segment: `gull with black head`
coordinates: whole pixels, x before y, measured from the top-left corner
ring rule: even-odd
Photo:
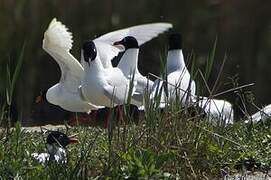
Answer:
[[[143,105],[144,93],[149,93],[154,82],[150,80],[141,74],[138,69],[138,60],[139,48],[138,41],[132,36],[128,36],[119,41],[114,43],[114,46],[122,46],[126,49],[117,67],[122,71],[126,78],[130,80],[135,79],[133,80],[137,82],[135,88],[135,95],[134,93],[131,100],[131,104],[133,104],[137,106],[138,107],[142,107]]]
[[[99,53],[96,48],[94,41],[86,41],[83,45],[81,54],[82,58],[81,62],[85,70],[81,88],[84,98],[88,101],[92,102],[97,105],[101,106],[112,107],[123,104],[127,102],[128,94],[130,86],[130,81],[127,79],[119,68],[104,68],[101,62],[100,58]]]
[[[46,142],[47,153],[33,153],[31,154],[33,158],[37,160],[39,163],[43,163],[43,164],[50,161],[55,161],[59,163],[66,163],[67,159],[66,147],[70,144],[78,143],[80,141],[74,136],[68,136],[65,134],[61,132],[57,131],[51,131],[47,137]]]
[[[70,52],[73,42],[72,35],[62,23],[58,21],[54,18],[49,25],[48,29],[44,32],[43,48],[46,52],[52,56],[59,66],[61,71],[61,77],[58,83],[48,89],[46,95],[47,101],[53,104],[57,105],[66,110],[73,112],[85,112],[89,113],[91,110],[95,110],[101,107],[95,105],[82,99],[81,92],[79,88],[81,84],[81,80],[83,76],[84,70],[80,63],[76,60]]]
[[[60,81],[49,89],[46,94],[47,101],[66,110],[74,112],[89,112],[92,110],[102,108],[102,106],[98,106],[92,102],[87,101],[83,97],[80,86],[84,75],[84,68],[70,52],[73,43],[72,34],[62,23],[54,18],[50,23],[48,28],[44,34],[43,45],[43,49],[54,58],[61,70],[61,76]],[[112,68],[111,60],[123,50],[111,45],[115,42],[120,40],[126,36],[131,35],[137,38],[139,42],[139,45],[143,44],[163,32],[172,27],[172,24],[168,23],[154,23],[150,24],[139,25],[107,33],[93,40],[95,43],[96,50],[99,54],[101,63],[104,68]]]
[[[166,78],[166,84],[159,79],[155,81],[152,89],[151,98],[154,98],[155,94],[160,91],[162,92],[162,96],[161,103],[165,105],[166,99],[171,100],[175,100],[177,97],[185,106],[188,102],[190,104],[192,99],[190,98],[195,95],[196,87],[194,80],[192,80],[189,72],[186,66],[182,50],[182,39],[181,34],[177,33],[169,35],[169,45],[167,57],[166,70],[167,75]]]

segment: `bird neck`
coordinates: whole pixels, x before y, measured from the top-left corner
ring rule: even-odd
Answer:
[[[95,72],[97,74],[101,73],[104,69],[103,65],[98,54],[97,55],[97,56],[95,60],[89,62],[89,65],[87,62],[86,64],[88,71],[93,72]]]
[[[167,73],[170,73],[174,71],[179,70],[184,71],[182,70],[187,70],[184,60],[183,54],[181,49],[177,49],[173,50],[169,50],[168,52],[167,59]]]
[[[122,71],[126,77],[134,73],[139,73],[138,70],[138,60],[139,48],[130,48],[132,49],[127,49],[123,55],[118,65],[118,68],[122,70]]]

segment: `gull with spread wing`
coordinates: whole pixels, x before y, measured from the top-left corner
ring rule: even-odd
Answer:
[[[101,106],[97,106],[90,102],[84,100],[82,95],[80,87],[84,70],[80,63],[75,59],[69,51],[71,50],[72,46],[72,35],[62,23],[58,21],[54,18],[51,22],[48,28],[44,34],[43,49],[53,57],[60,67],[61,71],[61,77],[60,82],[55,85],[48,90],[46,96],[48,101],[53,104],[58,105],[64,109],[69,111],[78,112],[89,112],[93,109],[103,108]],[[172,25],[168,23],[155,23],[149,24],[135,26],[111,32],[97,38],[93,40],[96,46],[99,53],[101,62],[104,68],[112,68],[111,60],[122,50],[112,45],[115,41],[120,40],[128,35],[132,35],[136,37],[140,40],[138,44],[142,44],[157,36],[160,33],[172,27]]]
[[[48,29],[44,32],[43,48],[46,52],[52,56],[59,66],[61,71],[61,77],[59,82],[47,90],[46,97],[49,102],[55,105],[57,105],[66,110],[74,112],[89,112],[92,110],[100,108],[93,104],[82,99],[81,92],[79,88],[82,78],[83,78],[84,70],[80,63],[76,60],[70,52],[73,42],[72,35],[62,23],[58,21],[54,18],[49,25]]]

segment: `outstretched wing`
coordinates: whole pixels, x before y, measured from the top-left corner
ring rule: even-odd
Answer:
[[[78,87],[80,84],[81,80],[83,76],[83,68],[79,62],[71,55],[69,51],[71,50],[73,41],[72,39],[72,35],[68,30],[65,25],[58,21],[54,18],[49,25],[48,29],[44,32],[43,46],[42,46],[45,51],[51,55],[58,64],[60,66],[61,72],[61,76],[60,83],[62,83],[65,89],[69,90],[70,92],[74,93],[78,91]]]
[[[159,35],[159,34],[164,32],[173,27],[172,24],[168,23],[152,23],[150,24],[146,24],[134,26],[119,30],[114,31],[106,34],[96,39],[96,40],[108,42],[109,44],[113,44],[114,42],[119,41],[125,37],[128,36],[132,36],[136,38],[138,42],[139,45],[141,45]]]
[[[168,23],[153,23],[149,24],[146,24],[134,26],[127,28],[119,30],[114,31],[103,35],[95,39],[94,40],[95,43],[99,53],[100,57],[105,68],[111,66],[111,60],[122,50],[112,46],[114,42],[119,41],[125,37],[128,36],[132,36],[136,38],[138,42],[139,45],[141,45],[159,35],[159,34],[164,32],[171,28],[172,28],[172,24]]]

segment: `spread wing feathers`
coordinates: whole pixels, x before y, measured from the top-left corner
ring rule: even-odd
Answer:
[[[159,34],[164,32],[173,27],[172,24],[168,23],[152,23],[150,24],[146,24],[134,26],[127,28],[119,30],[114,31],[106,34],[96,39],[96,40],[103,41],[107,42],[111,44],[122,39],[127,36],[132,36],[136,38],[139,44],[140,45],[141,45],[159,35]]]
[[[138,42],[139,45],[141,45],[159,35],[159,34],[164,32],[171,28],[172,28],[172,24],[168,23],[153,23],[151,24],[147,24],[134,26],[127,28],[119,30],[114,31],[101,36],[100,37],[93,40],[95,43],[102,60],[104,67],[108,67],[108,65],[113,58],[118,55],[118,54],[121,50],[111,45],[115,42],[119,41],[125,37],[128,36],[132,36],[136,38]],[[108,52],[106,53],[101,53],[103,52]]]
[[[83,68],[81,65],[69,52],[72,47],[73,40],[72,39],[72,35],[68,30],[65,25],[64,25],[59,21],[57,21],[55,17],[49,25],[48,29],[46,30],[44,34],[43,45],[43,49],[53,57],[60,67],[61,71],[61,77],[60,82],[70,90],[73,92],[77,91],[80,84],[80,80],[82,79],[83,75]]]
[[[56,18],[54,18],[50,23],[48,28],[44,34],[44,38],[43,47],[54,48],[58,48],[68,51],[72,48],[73,39],[72,41],[72,35],[68,30],[65,25],[61,23],[62,22],[56,20]]]

